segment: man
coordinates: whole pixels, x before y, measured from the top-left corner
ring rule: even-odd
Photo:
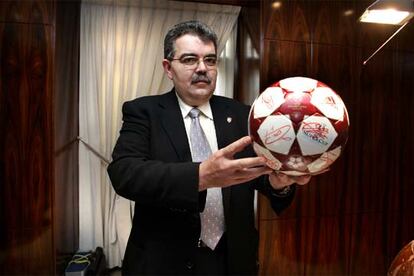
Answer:
[[[122,268],[124,274],[177,274],[257,274],[258,235],[254,223],[253,201],[255,188],[269,198],[275,211],[279,212],[288,206],[292,200],[295,188],[293,181],[303,185],[309,181],[309,177],[291,179],[284,175],[273,173],[265,164],[265,158],[255,157],[250,146],[252,140],[247,135],[247,120],[249,108],[228,98],[213,96],[217,74],[217,36],[205,25],[194,20],[175,25],[165,37],[163,66],[167,76],[174,82],[174,89],[167,94],[138,98],[123,105],[123,125],[113,153],[113,161],[107,169],[117,194],[135,201],[135,214]]]

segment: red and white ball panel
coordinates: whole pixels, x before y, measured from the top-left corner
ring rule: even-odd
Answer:
[[[310,173],[317,173],[328,169],[331,164],[340,156],[341,152],[341,146],[338,147],[330,151],[324,152],[320,157],[310,164],[308,165],[308,169]]]
[[[281,88],[289,92],[306,92],[314,90],[318,85],[318,81],[310,78],[302,77],[290,77],[292,78],[288,78],[281,80],[280,79],[279,85]]]
[[[303,155],[310,155],[321,154],[328,150],[338,135],[335,129],[332,125],[330,121],[326,117],[313,115],[303,120],[298,131],[297,135],[297,139],[301,149]]]
[[[345,111],[345,107],[342,100],[328,87],[318,87],[312,93],[312,98],[311,102],[317,109],[321,111],[323,115],[330,119],[336,120],[343,121]]]
[[[254,118],[259,118],[268,116],[272,114],[276,109],[280,107],[281,103],[282,105],[285,100],[284,99],[284,94],[281,88],[277,87],[269,87],[261,94],[260,99],[256,100],[255,105],[257,106],[254,110]]]
[[[265,118],[257,131],[261,140],[263,145],[268,149],[274,152],[284,154],[288,154],[296,136],[293,127],[291,120],[283,115],[272,115]]]
[[[291,175],[318,174],[328,170],[330,165],[340,156],[348,136],[349,118],[344,104],[341,99],[333,90],[323,83],[313,79],[301,77],[295,77],[282,80],[274,84],[261,93],[252,106],[249,117],[249,133],[254,142],[254,148],[257,154],[266,158],[273,169]]]
[[[275,170],[279,170],[282,166],[282,163],[273,156],[271,152],[267,149],[261,146],[255,142],[253,142],[253,147],[255,151],[258,155],[263,156],[267,159],[267,162],[266,162],[269,167]]]

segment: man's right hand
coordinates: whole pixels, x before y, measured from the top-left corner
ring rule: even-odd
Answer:
[[[252,157],[248,158],[234,159],[234,155],[238,152],[242,151],[246,146],[250,145],[253,142],[249,136],[246,136],[219,150],[213,154],[206,160],[201,163],[199,169],[199,191],[202,191],[208,188],[217,187],[225,187],[249,181],[258,177],[264,174],[270,174],[273,170],[266,166],[266,159],[262,157]]]

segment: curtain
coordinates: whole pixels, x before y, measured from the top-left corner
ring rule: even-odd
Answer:
[[[146,95],[157,94],[168,91],[173,85],[164,74],[161,62],[163,58],[163,40],[167,30],[175,24],[186,20],[197,19],[206,23],[212,27],[219,37],[218,46],[219,54],[223,50],[237,20],[240,7],[159,0],[151,1],[96,1],[83,1],[81,7],[79,105],[79,138],[85,143],[79,143],[79,251],[93,250],[98,246],[103,247],[109,267],[121,266],[122,260],[130,230],[133,213],[133,203],[116,195],[110,183],[106,168],[116,141],[122,121],[121,114],[122,102]],[[232,89],[228,90],[227,85],[217,84],[222,95],[232,95]],[[234,63],[234,55],[229,52],[225,61]],[[233,75],[225,76],[220,82],[232,82]],[[230,66],[223,63],[224,68]],[[224,69],[224,73],[232,70]]]
[[[232,31],[228,37],[224,48],[219,57],[218,71],[219,73],[217,78],[216,89],[215,94],[228,97],[233,99],[234,93],[234,80],[236,64],[236,54],[237,32],[237,22],[234,26]]]

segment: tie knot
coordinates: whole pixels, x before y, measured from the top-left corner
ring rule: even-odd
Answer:
[[[199,117],[200,111],[199,109],[195,108],[194,108],[190,110],[189,115],[192,119],[194,119],[198,117]]]

